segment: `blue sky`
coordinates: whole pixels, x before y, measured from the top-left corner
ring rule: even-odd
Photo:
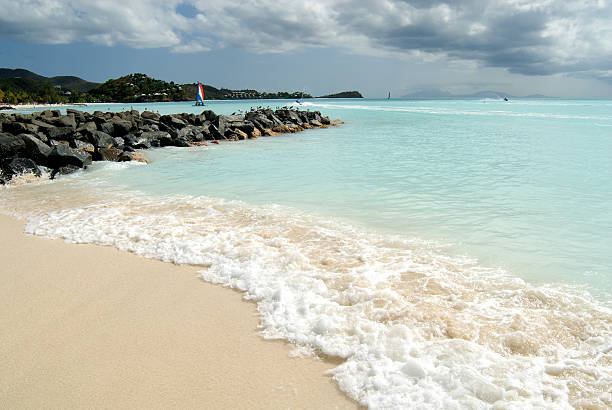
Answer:
[[[201,81],[217,87],[258,89],[264,91],[306,91],[315,95],[346,90],[359,90],[367,97],[398,96],[422,89],[437,88],[458,94],[490,89],[521,95],[540,93],[553,96],[587,98],[612,98],[612,4],[604,0],[578,2],[505,0],[426,1],[422,0],[328,0],[293,1],[251,0],[234,1],[172,0],[91,1],[27,0],[17,1],[0,0],[0,67],[25,68],[46,76],[73,75],[98,82],[136,72],[179,83]]]

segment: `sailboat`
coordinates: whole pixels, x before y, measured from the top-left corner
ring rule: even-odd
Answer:
[[[204,96],[203,87],[201,83],[199,81],[197,85],[197,90],[195,106],[204,106]]]

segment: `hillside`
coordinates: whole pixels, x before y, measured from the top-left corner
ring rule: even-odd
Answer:
[[[141,73],[135,73],[118,78],[109,80],[97,87],[89,91],[89,96],[96,101],[115,102],[138,102],[161,101],[181,101],[186,99],[182,87],[172,82],[169,83],[162,80],[158,80]]]
[[[23,79],[27,79],[40,82],[48,83],[54,86],[59,86],[64,89],[73,92],[82,93],[87,92],[100,84],[98,83],[90,82],[75,76],[65,76],[45,77],[24,69],[16,69],[0,68],[0,79],[18,78]]]
[[[363,98],[363,97],[359,91],[344,91],[338,93],[326,95],[325,95],[318,98]]]

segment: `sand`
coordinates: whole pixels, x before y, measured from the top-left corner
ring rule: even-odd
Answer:
[[[330,361],[290,357],[291,346],[282,341],[266,341],[257,334],[258,319],[255,304],[243,300],[238,292],[207,283],[197,277],[197,267],[179,266],[143,258],[108,247],[72,244],[23,234],[23,221],[0,215],[0,330],[0,408],[22,409],[47,408],[127,408],[165,409],[212,408],[218,409],[253,408],[279,409],[283,408],[357,408],[356,404],[341,393],[332,379],[323,372],[335,366]]]

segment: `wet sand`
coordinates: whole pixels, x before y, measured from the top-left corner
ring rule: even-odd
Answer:
[[[322,360],[288,357],[292,346],[280,341],[265,341],[257,333],[258,318],[255,304],[243,300],[238,292],[207,283],[197,277],[197,267],[179,266],[143,258],[108,247],[71,244],[24,234],[22,221],[0,214],[0,329],[0,380],[0,408],[22,409],[27,408],[181,408],[266,408],[357,408],[356,404],[341,393],[332,379],[323,373],[335,364]]]

